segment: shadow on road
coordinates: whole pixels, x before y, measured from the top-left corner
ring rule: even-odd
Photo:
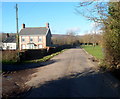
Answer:
[[[3,64],[2,66],[2,70],[6,72],[9,71],[9,72],[13,71],[17,71],[22,70],[35,68],[42,67],[47,65],[52,64],[59,61],[60,60],[48,60],[50,61],[39,63],[27,63],[13,64]]]
[[[118,97],[120,93],[120,84],[116,82],[112,81],[113,80],[108,77],[107,78],[103,75],[106,75],[106,73],[93,73],[89,72],[91,73],[76,75],[72,76],[63,78],[58,80],[48,82],[45,84],[37,88],[34,88],[30,90],[30,91],[26,93],[28,94],[25,94],[25,97]]]

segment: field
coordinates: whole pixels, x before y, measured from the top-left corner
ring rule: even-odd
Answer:
[[[90,54],[98,59],[103,59],[104,55],[103,56],[102,48],[99,46],[94,46],[96,47],[91,46],[87,45],[89,46],[82,46],[82,48],[83,48]]]

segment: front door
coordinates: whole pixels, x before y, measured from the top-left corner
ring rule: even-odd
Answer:
[[[28,47],[29,45],[29,49],[34,49],[34,44],[29,44]]]

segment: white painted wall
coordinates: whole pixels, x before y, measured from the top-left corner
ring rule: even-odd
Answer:
[[[16,50],[16,43],[3,43],[3,49],[6,50],[7,48],[11,50]]]

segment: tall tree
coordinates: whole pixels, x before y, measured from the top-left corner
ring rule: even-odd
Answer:
[[[102,23],[101,27],[104,32],[103,35],[103,45],[105,53],[105,61],[106,63],[109,67],[114,66],[115,68],[119,66],[120,64],[120,1],[116,2],[101,2],[97,1],[99,2],[92,0],[94,1],[88,2],[84,2],[80,3],[76,11],[80,14],[84,16],[90,20],[94,21],[95,22]]]
[[[119,65],[120,63],[120,2],[110,2],[109,5],[108,11],[109,15],[106,21],[105,23],[104,21],[104,41],[105,53],[106,53],[105,55],[106,61],[109,66],[113,66],[115,67]]]

